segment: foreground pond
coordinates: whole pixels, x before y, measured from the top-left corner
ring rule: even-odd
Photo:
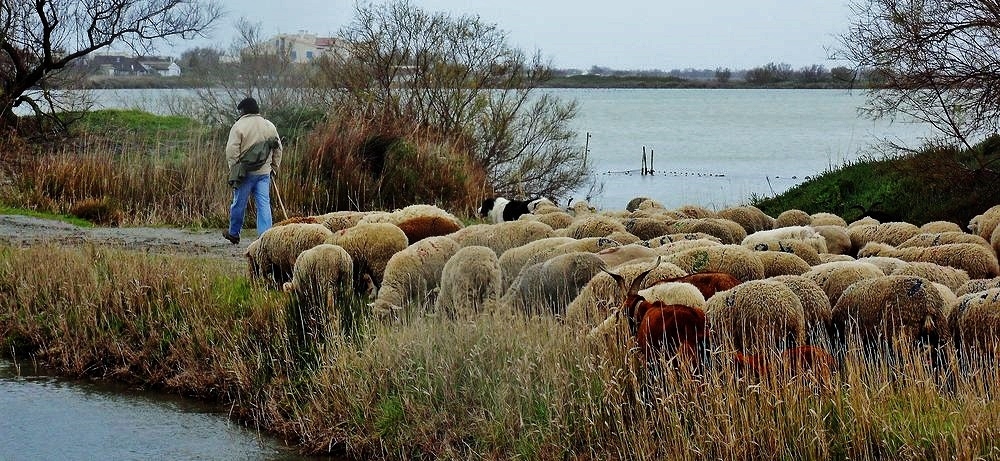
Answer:
[[[0,359],[0,459],[197,459],[290,460],[305,459],[280,442],[234,423],[216,407],[168,395],[138,391],[117,385],[66,380],[41,374],[29,364],[21,364],[20,369],[9,361]]]

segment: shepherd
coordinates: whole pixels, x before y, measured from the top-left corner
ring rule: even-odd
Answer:
[[[230,208],[229,228],[221,235],[233,244],[239,244],[246,209],[251,193],[256,207],[256,226],[258,237],[272,226],[272,217],[270,199],[271,175],[277,175],[281,160],[282,146],[278,133],[274,124],[260,115],[259,105],[253,97],[247,97],[236,106],[240,116],[231,128],[225,151],[229,172],[228,183],[233,189],[233,198]]]

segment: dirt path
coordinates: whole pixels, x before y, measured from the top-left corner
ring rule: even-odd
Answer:
[[[247,235],[239,245],[233,245],[221,236],[222,230],[191,230],[172,228],[133,227],[119,228],[100,227],[86,228],[59,221],[18,215],[0,215],[0,242],[16,246],[25,246],[46,243],[73,245],[88,243],[156,253],[207,256],[215,256],[237,260],[244,260],[243,252],[254,237]]]

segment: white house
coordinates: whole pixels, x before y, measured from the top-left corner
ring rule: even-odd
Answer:
[[[278,34],[266,42],[266,48],[269,52],[287,55],[292,63],[308,63],[324,54],[345,54],[346,49],[342,40],[332,37],[320,37],[314,34],[301,31],[296,34]]]

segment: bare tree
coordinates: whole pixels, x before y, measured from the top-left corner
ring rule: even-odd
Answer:
[[[17,118],[13,109],[26,103],[36,115],[48,116],[57,120],[64,100],[60,93],[53,91],[58,84],[58,76],[74,62],[92,52],[114,45],[126,46],[138,54],[150,54],[157,41],[175,38],[190,38],[205,31],[222,14],[221,5],[209,0],[0,0],[0,127],[17,129]]]
[[[372,117],[405,118],[467,141],[474,159],[485,167],[496,192],[514,195],[543,195],[558,197],[567,194],[584,182],[589,171],[582,145],[576,141],[576,133],[567,127],[577,111],[575,102],[564,102],[551,95],[536,92],[538,85],[550,77],[551,71],[537,53],[530,57],[508,45],[505,32],[474,17],[425,12],[403,0],[381,5],[358,6],[355,20],[340,32],[349,49],[324,65],[329,104],[352,107],[356,113]]]
[[[987,167],[989,159],[972,147],[978,140],[996,133],[1000,119],[1000,3],[995,0],[853,0],[851,6],[856,17],[849,31],[841,36],[841,48],[834,57],[852,60],[859,72],[878,76],[877,87],[869,93],[863,111],[873,118],[902,116],[930,124],[939,131],[943,139],[961,144],[977,154],[978,168]]]

